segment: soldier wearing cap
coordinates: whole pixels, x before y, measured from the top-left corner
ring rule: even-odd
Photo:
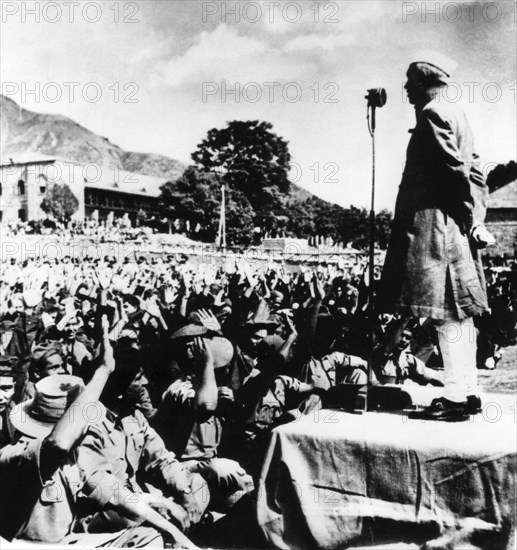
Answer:
[[[234,356],[234,349],[230,341],[204,326],[193,324],[188,324],[172,334],[171,338],[175,345],[180,367],[183,373],[181,378],[172,383],[164,393],[154,423],[155,427],[166,443],[167,448],[173,450],[191,472],[200,474],[206,479],[210,492],[210,508],[225,512],[247,493],[253,491],[253,481],[243,468],[235,461],[220,457],[218,452],[225,424],[232,414],[234,397],[231,388],[226,385],[229,379],[227,367]]]
[[[15,366],[17,362],[16,357],[6,356],[0,356],[0,449],[12,441],[13,433],[13,429],[9,419],[9,414],[12,408],[12,401],[15,390]]]
[[[405,87],[409,101],[415,108],[416,124],[409,142],[405,167],[397,198],[390,242],[383,270],[379,300],[379,311],[397,313],[405,317],[427,317],[434,320],[445,367],[444,396],[434,401],[423,415],[428,419],[455,421],[468,419],[468,415],[482,410],[477,385],[475,331],[472,318],[489,310],[479,249],[489,244],[490,237],[483,225],[486,209],[488,192],[484,177],[479,168],[471,130],[465,115],[457,105],[439,97],[457,65],[445,56],[434,52],[422,52],[409,67]]]

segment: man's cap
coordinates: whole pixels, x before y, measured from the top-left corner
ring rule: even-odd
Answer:
[[[209,337],[215,334],[220,334],[217,332],[209,329],[203,325],[195,324],[196,323],[191,323],[182,327],[170,335],[170,340],[176,340],[183,339],[190,340],[199,337]]]
[[[431,50],[423,50],[416,52],[412,59],[411,63],[425,63],[433,66],[443,71],[450,79],[459,64],[450,58],[439,52]]]
[[[15,429],[25,435],[35,438],[43,438],[48,436],[57,422],[64,414],[66,410],[84,388],[84,384],[81,378],[70,375],[52,375],[38,382],[35,386],[35,394],[33,398],[15,406],[10,415],[11,422]]]
[[[62,351],[62,347],[60,343],[56,342],[49,342],[51,343],[40,344],[36,346],[31,354],[32,363],[38,368],[42,367],[47,359],[55,355],[61,355]]]
[[[231,342],[227,339],[223,337],[219,336],[215,336],[211,338],[206,340],[206,344],[210,349],[214,358],[214,368],[218,368],[223,367],[229,364],[233,357],[234,353],[234,348]]]
[[[5,332],[12,330],[15,325],[15,323],[11,321],[7,320],[4,320],[0,322],[0,334],[2,334]]]
[[[202,325],[192,324],[185,325],[170,336],[171,340],[187,342],[196,338],[204,338],[214,357],[214,367],[217,368],[225,366],[233,359],[234,349],[232,343],[227,339],[221,336],[219,332],[213,331]]]
[[[0,358],[0,376],[6,376],[15,377],[16,373],[16,366],[18,362],[18,358],[14,356],[6,355],[2,355]]]

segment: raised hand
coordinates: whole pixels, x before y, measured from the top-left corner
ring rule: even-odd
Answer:
[[[110,342],[109,335],[109,323],[107,315],[103,314],[101,320],[102,336],[100,352],[100,356],[101,366],[105,367],[111,374],[115,369],[115,362],[113,353],[113,349]]]
[[[171,304],[176,300],[177,296],[177,294],[175,290],[172,285],[167,285],[163,290],[163,300],[166,305],[170,305]]]
[[[95,268],[95,274],[97,281],[102,291],[108,290],[111,284],[113,276],[112,270],[104,266]]]
[[[151,317],[160,318],[161,318],[161,311],[155,297],[152,297],[147,300],[144,301],[142,305],[143,310],[147,312]]]
[[[202,324],[208,329],[216,332],[221,330],[221,326],[218,320],[212,311],[208,311],[204,309],[201,309],[196,312],[197,313],[197,317]]]
[[[194,357],[204,361],[205,364],[214,363],[214,358],[212,352],[210,348],[207,344],[206,339],[199,337],[194,340],[192,348],[192,353]]]
[[[40,304],[43,296],[43,292],[41,288],[41,284],[36,277],[31,276],[25,281],[22,296],[24,304],[27,308],[33,308]]]
[[[324,300],[326,294],[325,293],[324,285],[322,281],[318,278],[316,274],[314,274],[312,280],[312,284],[314,296],[315,299],[320,301]]]
[[[115,290],[123,294],[125,294],[129,293],[129,288],[130,282],[128,278],[119,275],[115,275],[112,280],[113,290]]]
[[[218,307],[222,307],[224,304],[224,296],[225,292],[224,289],[221,289],[214,299],[214,306]]]
[[[292,312],[283,311],[282,314],[282,318],[284,322],[285,328],[286,326],[286,331],[288,335],[296,336],[298,333],[293,321]]]

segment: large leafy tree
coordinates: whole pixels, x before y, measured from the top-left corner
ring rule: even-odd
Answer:
[[[55,183],[47,188],[45,195],[40,206],[44,213],[51,215],[58,220],[68,221],[78,209],[80,203],[70,188],[66,183],[62,184]]]
[[[286,215],[286,204],[290,188],[289,171],[290,155],[287,142],[273,132],[271,123],[255,121],[231,121],[224,129],[213,129],[209,131],[206,138],[199,144],[197,149],[192,155],[192,159],[201,171],[219,173],[230,190],[237,190],[245,195],[254,211],[254,223],[266,231],[277,231],[283,220],[278,219]]]

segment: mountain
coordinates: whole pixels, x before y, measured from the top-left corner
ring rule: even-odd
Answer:
[[[30,158],[31,154],[43,155],[59,159],[77,162],[82,164],[93,163],[108,166],[118,163],[121,170],[159,177],[174,181],[183,173],[185,166],[177,160],[161,155],[129,152],[114,144],[107,138],[98,135],[67,117],[59,115],[36,113],[23,108],[10,98],[0,95],[0,156],[3,163],[11,157],[15,162],[17,158]]]

